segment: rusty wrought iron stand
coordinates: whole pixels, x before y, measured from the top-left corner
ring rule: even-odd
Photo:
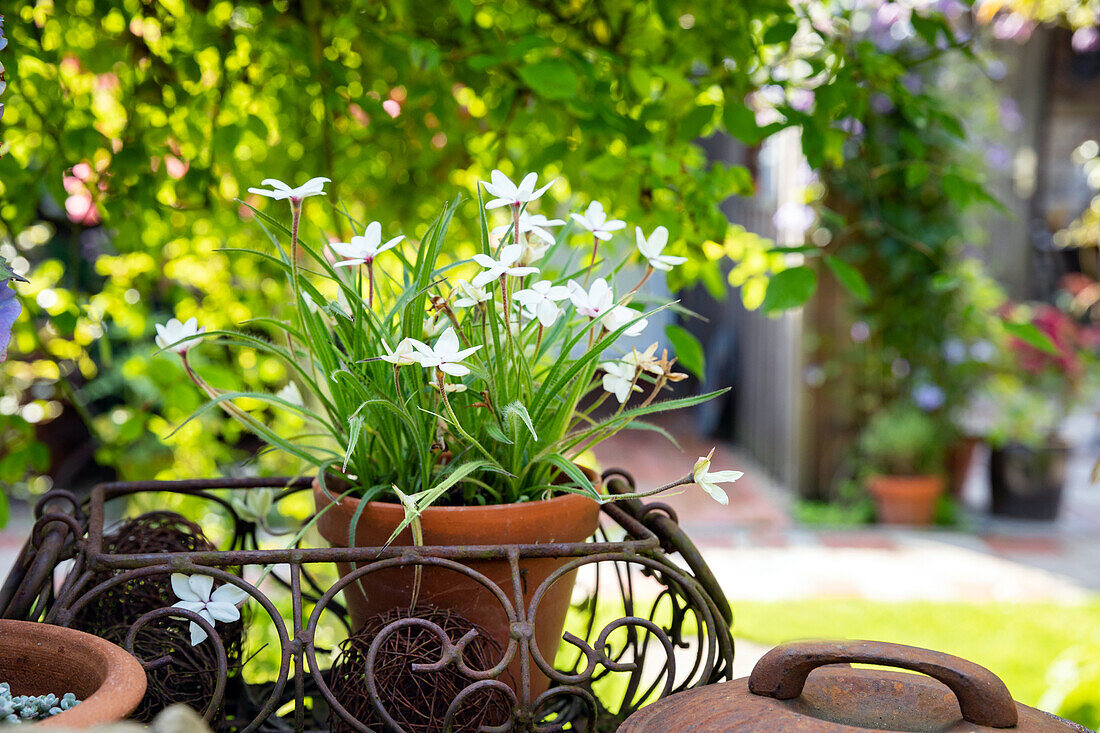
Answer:
[[[451,703],[451,714],[474,689],[494,688],[510,700],[509,721],[492,731],[612,730],[643,703],[686,689],[732,678],[731,608],[697,549],[678,526],[675,513],[667,505],[630,500],[604,505],[599,533],[590,542],[476,547],[304,548],[260,549],[256,525],[239,517],[223,490],[277,489],[277,500],[310,487],[310,481],[271,478],[128,482],[99,485],[84,503],[65,490],[52,490],[37,503],[35,526],[12,571],[0,589],[0,616],[69,626],[80,610],[105,591],[138,578],[178,573],[207,575],[245,591],[254,603],[250,625],[270,623],[278,639],[280,663],[276,678],[268,684],[248,686],[230,672],[219,630],[195,613],[174,607],[151,610],[132,623],[125,641],[130,651],[142,626],[168,616],[199,623],[219,652],[216,689],[203,714],[205,719],[241,731],[325,730],[319,711],[331,710],[357,731],[372,730],[348,714],[329,688],[328,672],[319,661],[315,636],[323,613],[350,627],[346,611],[336,598],[340,590],[370,572],[387,567],[442,566],[476,579],[497,596],[514,632],[501,662],[490,670],[473,670],[462,663],[462,640],[448,638],[441,628],[427,619],[405,618],[391,622],[378,637],[410,624],[421,625],[440,636],[444,652],[437,665],[457,665],[472,681]],[[223,550],[148,554],[113,554],[104,551],[104,527],[107,502],[156,491],[200,497],[234,523],[232,546]],[[554,669],[555,650],[537,650],[529,626],[548,585],[570,572],[584,567],[592,578],[587,598],[573,609],[583,620],[583,634],[565,633],[563,642],[577,649],[577,660],[570,668]],[[571,558],[538,589],[527,609],[463,561],[490,557],[509,560],[514,587],[520,587],[519,559],[527,557]],[[277,566],[286,574],[271,573],[268,580],[289,591],[292,611],[288,620],[259,586],[244,579],[241,568]],[[525,679],[514,688],[499,679],[518,654],[525,677],[535,668],[552,679],[551,689],[530,700]],[[317,583],[309,566],[335,562],[355,563],[357,569],[328,588]],[[592,685],[615,673],[624,678],[615,700],[600,699]],[[633,492],[633,479],[623,471],[605,472],[604,483],[612,493]],[[365,675],[376,711],[392,725],[375,685],[373,668]],[[234,696],[231,715],[215,716],[223,707],[231,676],[244,692]],[[141,660],[147,669],[173,663],[170,657]],[[116,574],[94,586],[93,576],[109,568]],[[66,559],[73,562],[64,573],[55,572]]]

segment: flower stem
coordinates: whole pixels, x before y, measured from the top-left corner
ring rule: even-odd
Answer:
[[[599,238],[593,233],[593,246],[591,258],[584,283],[587,288],[598,254]]]
[[[368,308],[373,309],[374,280],[373,273],[373,261],[367,263],[368,287]]]

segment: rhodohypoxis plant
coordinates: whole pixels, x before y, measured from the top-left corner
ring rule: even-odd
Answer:
[[[483,189],[494,197],[479,208],[481,239],[473,256],[458,256],[470,248],[448,243],[448,228],[459,202],[450,203],[416,242],[382,222],[348,223],[355,231],[348,241],[319,247],[297,238],[304,202],[291,194],[320,193],[318,179],[288,193],[272,182],[275,198],[291,198],[292,225],[289,231],[269,214],[255,210],[276,251],[251,252],[282,267],[297,295],[287,315],[252,320],[248,332],[203,331],[195,321],[173,322],[159,329],[158,345],[181,355],[189,374],[211,399],[205,409],[219,405],[274,447],[304,461],[328,489],[333,475],[343,478],[358,497],[401,501],[410,522],[432,503],[459,505],[512,503],[539,499],[559,491],[581,493],[605,501],[573,459],[622,429],[658,429],[643,423],[647,415],[698,404],[719,393],[662,400],[668,385],[683,378],[665,352],[657,359],[657,343],[643,352],[617,345],[623,335],[643,333],[652,314],[673,304],[642,304],[637,282],[616,282],[633,250],[586,286],[581,279],[593,265],[573,266],[577,254],[565,244],[571,232],[564,221],[525,211],[553,182],[536,189],[537,176],[530,172],[517,185],[497,170]],[[265,352],[285,360],[296,388],[267,394],[226,392],[210,386],[189,364],[187,351],[204,342],[228,343]],[[294,413],[308,424],[302,436],[277,435],[256,415],[237,404],[243,397]],[[668,232],[638,242],[647,265],[641,279],[680,260],[662,253]],[[599,242],[623,226],[602,217]],[[509,221],[493,230],[488,219],[503,208]],[[292,238],[289,250],[280,243],[280,232]],[[730,472],[703,475],[731,481]],[[690,472],[675,485],[695,482]],[[596,209],[589,207],[586,221],[593,222]],[[270,339],[255,334],[266,328]]]

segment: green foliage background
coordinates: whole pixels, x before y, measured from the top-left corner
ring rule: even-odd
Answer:
[[[756,305],[769,274],[784,267],[766,240],[729,226],[718,205],[730,195],[750,195],[753,181],[745,167],[708,163],[696,139],[723,130],[752,145],[788,125],[804,125],[810,164],[840,163],[846,134],[835,121],[864,111],[889,54],[865,47],[854,57],[843,41],[826,37],[807,65],[817,80],[817,106],[759,127],[744,98],[771,78],[797,51],[797,39],[812,31],[805,9],[777,0],[729,3],[535,0],[371,3],[90,0],[19,0],[7,8],[6,103],[0,171],[0,225],[13,242],[6,254],[29,261],[27,304],[7,362],[0,369],[0,482],[17,482],[63,457],[43,446],[47,425],[66,416],[91,428],[98,462],[129,479],[211,475],[253,447],[232,423],[210,412],[173,436],[168,449],[163,438],[199,405],[199,396],[172,358],[154,355],[153,324],[177,315],[219,330],[272,310],[287,299],[283,282],[262,264],[218,252],[254,240],[247,210],[232,201],[269,176],[296,184],[315,174],[333,179],[331,200],[346,203],[353,216],[381,219],[394,229],[416,237],[442,204],[499,165],[510,173],[532,170],[567,181],[555,189],[559,204],[580,208],[574,189],[600,198],[613,214],[648,229],[663,223],[674,233],[669,252],[692,258],[668,282],[672,289],[696,281],[722,296],[731,265],[733,282],[751,282]],[[216,387],[273,390],[285,383],[286,373],[273,360],[246,350],[234,358],[210,348],[197,366]],[[103,227],[71,222],[63,207],[71,196],[91,197]],[[324,236],[349,237],[332,210],[318,205],[310,215]],[[64,179],[77,164],[88,164],[86,180]]]

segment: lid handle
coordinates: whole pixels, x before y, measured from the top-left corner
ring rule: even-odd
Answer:
[[[801,694],[810,672],[820,666],[843,663],[863,663],[890,666],[922,673],[932,677],[948,686],[957,698],[963,718],[972,724],[1000,728],[1015,727],[1018,721],[1017,708],[1007,688],[1000,678],[984,667],[952,655],[916,647],[884,642],[883,641],[805,641],[786,643],[773,648],[758,661],[749,678],[749,689],[754,694],[783,700],[796,698]]]

